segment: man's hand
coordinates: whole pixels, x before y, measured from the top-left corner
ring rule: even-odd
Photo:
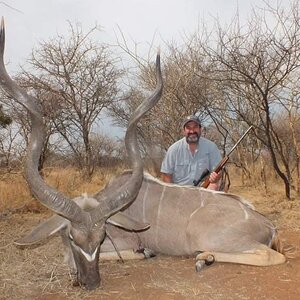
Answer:
[[[211,190],[219,190],[220,182],[220,180],[222,176],[222,171],[218,173],[214,172],[212,172],[209,177],[210,184],[209,185],[207,188]]]
[[[218,183],[222,176],[222,172],[216,173],[217,172],[212,172],[209,177],[209,178],[210,183]]]
[[[166,182],[167,183],[173,183],[173,178],[172,174],[162,173],[161,172],[161,177],[162,181]]]

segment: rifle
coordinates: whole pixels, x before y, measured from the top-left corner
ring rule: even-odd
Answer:
[[[228,154],[224,156],[224,157],[219,163],[213,171],[214,172],[219,173],[223,168],[229,159],[230,154],[232,153],[239,144],[253,127],[254,126],[250,126],[247,130],[237,142],[229,152]],[[207,177],[201,185],[201,187],[206,188],[209,186],[210,182],[208,177],[209,173],[209,169],[205,169],[198,180],[194,180],[194,186],[198,186],[201,181],[206,177]]]

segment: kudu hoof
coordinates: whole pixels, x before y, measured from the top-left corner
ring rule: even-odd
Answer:
[[[213,255],[209,254],[205,259],[197,259],[195,265],[196,272],[200,272],[205,266],[208,266],[214,263],[215,261],[215,259]]]
[[[195,268],[196,272],[199,272],[204,268],[205,264],[205,260],[197,260],[195,264]]]
[[[142,253],[144,255],[145,259],[151,258],[156,256],[155,252],[152,250],[148,248],[144,248],[137,250],[138,253]]]

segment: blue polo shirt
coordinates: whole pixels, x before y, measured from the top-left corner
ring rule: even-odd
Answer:
[[[200,137],[197,150],[195,151],[194,155],[192,155],[185,137],[172,144],[169,148],[162,163],[161,170],[162,173],[171,174],[173,175],[173,182],[177,184],[184,185],[193,185],[193,180],[198,180],[205,169],[208,169],[211,173],[217,165],[221,160],[221,155],[219,150],[215,143],[203,137]]]

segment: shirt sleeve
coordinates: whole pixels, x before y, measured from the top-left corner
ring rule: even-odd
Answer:
[[[167,174],[173,174],[174,172],[175,162],[174,158],[174,154],[172,150],[172,149],[169,148],[167,151],[162,163],[161,168],[161,172]]]

